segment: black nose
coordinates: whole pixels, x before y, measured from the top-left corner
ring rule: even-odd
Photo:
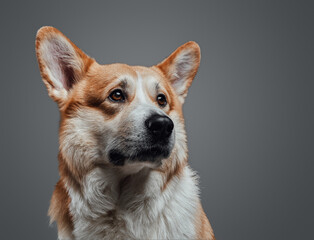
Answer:
[[[152,134],[154,138],[159,139],[168,138],[171,134],[174,127],[174,125],[172,121],[169,117],[160,115],[152,115],[152,116],[148,118],[145,122],[145,124],[150,133]]]

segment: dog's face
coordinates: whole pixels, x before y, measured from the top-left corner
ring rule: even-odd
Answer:
[[[175,138],[174,122],[169,116],[178,103],[173,97],[174,94],[160,72],[152,69],[141,67],[132,67],[122,64],[104,65],[95,64],[90,69],[88,76],[80,81],[73,89],[71,99],[64,108],[64,119],[62,123],[61,139],[61,147],[65,148],[64,153],[69,152],[69,149],[76,152],[83,148],[88,147],[83,154],[88,154],[84,161],[89,161],[93,158],[98,164],[109,162],[117,167],[141,162],[141,165],[154,166],[160,164],[162,159],[168,158],[174,146]],[[73,158],[71,152],[69,157]]]
[[[71,167],[77,172],[84,172],[94,166],[103,166],[110,165],[125,169],[134,169],[139,170],[145,166],[155,168],[159,166],[165,161],[171,161],[171,154],[180,155],[182,151],[186,151],[185,136],[182,113],[182,105],[188,89],[198,69],[200,58],[200,51],[198,45],[193,42],[189,42],[179,48],[166,59],[158,65],[151,67],[130,66],[123,64],[100,65],[94,60],[87,56],[59,31],[50,27],[44,27],[37,33],[36,46],[37,56],[43,80],[47,87],[49,95],[58,103],[61,114],[60,137],[60,151]]]

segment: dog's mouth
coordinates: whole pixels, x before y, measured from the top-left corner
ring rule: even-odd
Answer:
[[[109,151],[109,161],[116,166],[122,166],[127,162],[133,162],[137,161],[142,162],[152,162],[152,163],[161,161],[161,160],[169,157],[170,153],[170,149],[166,147],[160,146],[153,146],[155,147],[145,148],[140,149],[134,154],[128,154],[118,149],[113,149]]]

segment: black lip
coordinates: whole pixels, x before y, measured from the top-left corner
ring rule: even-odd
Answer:
[[[158,147],[145,148],[141,149],[134,155],[129,156],[125,154],[122,153],[122,151],[116,149],[110,150],[109,155],[109,161],[113,164],[117,166],[122,166],[124,165],[126,160],[133,161],[137,160],[143,162],[147,161],[152,162],[153,162],[169,157],[171,151],[167,148],[163,147],[156,146]]]
[[[109,161],[115,165],[118,166],[123,166],[125,162],[126,157],[117,150],[111,150],[109,154]]]

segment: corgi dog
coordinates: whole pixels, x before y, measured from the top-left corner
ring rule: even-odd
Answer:
[[[211,226],[203,210],[199,197],[198,178],[188,165],[187,143],[182,108],[186,95],[200,65],[200,48],[196,42],[188,42],[181,46],[162,62],[152,67],[132,66],[120,63],[101,65],[82,51],[58,30],[52,27],[42,27],[38,32],[36,38],[36,53],[42,79],[48,90],[48,94],[58,105],[60,111],[59,148],[59,171],[60,177],[52,196],[49,211],[51,222],[57,222],[59,240],[138,239],[215,239]]]

